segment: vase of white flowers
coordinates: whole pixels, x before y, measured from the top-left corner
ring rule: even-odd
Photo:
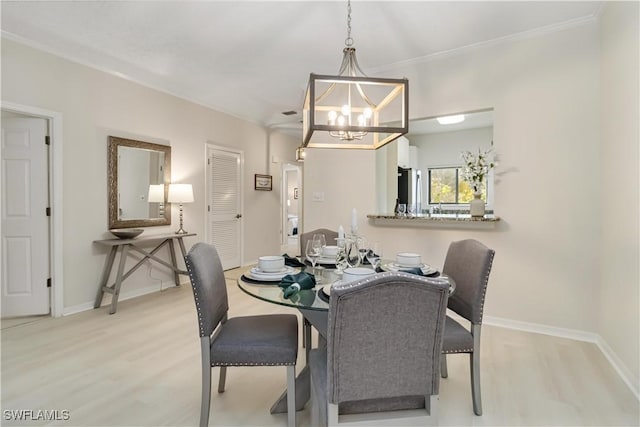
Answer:
[[[462,170],[462,176],[464,180],[468,182],[474,191],[474,199],[470,201],[470,213],[472,217],[482,217],[485,213],[485,203],[482,199],[482,184],[491,169],[495,168],[495,163],[490,160],[491,149],[483,151],[479,149],[477,154],[469,151],[462,151],[461,156],[464,163]]]

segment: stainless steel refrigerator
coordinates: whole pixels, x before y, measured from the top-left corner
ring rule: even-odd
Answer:
[[[410,206],[415,206],[415,213],[421,213],[422,207],[422,188],[421,171],[416,169],[408,168],[407,169],[398,167],[398,203],[407,205],[407,212]]]

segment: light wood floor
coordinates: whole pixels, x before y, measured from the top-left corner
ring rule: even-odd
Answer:
[[[200,397],[200,361],[198,331],[191,287],[185,286],[121,302],[115,315],[108,315],[108,307],[59,318],[41,318],[3,323],[1,342],[1,393],[2,425],[129,426],[193,426],[198,424]],[[515,426],[640,425],[640,404],[616,374],[595,345],[558,338],[485,326],[482,339],[482,390],[484,416],[473,416],[470,393],[468,356],[449,356],[449,378],[441,381],[439,423],[444,426]],[[285,369],[277,367],[229,368],[225,394],[213,393],[210,426],[286,426],[286,415],[269,415],[270,405],[285,387]],[[234,283],[239,270],[227,272],[231,310],[229,316],[296,311],[256,300],[242,293]],[[4,410],[69,410],[71,420],[54,422],[15,422],[6,420]],[[309,407],[298,414],[299,426],[309,425]],[[299,366],[304,363],[302,348]]]

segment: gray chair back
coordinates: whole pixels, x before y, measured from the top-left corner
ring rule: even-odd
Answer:
[[[331,293],[328,324],[327,349],[327,380],[328,402],[336,404],[343,402],[390,398],[402,396],[425,396],[438,394],[440,374],[439,370],[449,285],[440,281],[405,273],[388,272],[374,275],[356,282],[334,286]]]
[[[450,276],[456,282],[456,288],[448,303],[449,308],[474,324],[482,324],[483,309],[488,281],[495,252],[476,240],[472,239],[467,239],[451,243],[448,250],[442,272]]]
[[[311,239],[314,234],[322,234],[325,236],[326,244],[329,245],[336,245],[336,238],[338,237],[338,233],[334,231],[325,228],[321,228],[315,230],[300,234],[300,254],[302,257],[306,257],[305,253],[307,241]]]
[[[218,253],[213,245],[200,242],[193,245],[184,259],[193,289],[198,318],[200,337],[210,336],[217,326],[227,314],[229,307],[224,273]]]

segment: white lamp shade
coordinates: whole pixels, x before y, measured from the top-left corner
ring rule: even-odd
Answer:
[[[164,184],[153,185],[153,184],[149,186],[148,201],[150,203],[162,203],[165,201],[164,198]]]
[[[187,203],[194,202],[193,190],[191,184],[170,184],[168,194],[168,203]]]

